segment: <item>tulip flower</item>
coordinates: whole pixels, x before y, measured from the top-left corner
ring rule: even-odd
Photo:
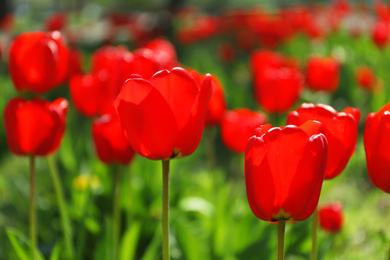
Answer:
[[[282,128],[265,125],[257,129],[256,134],[249,139],[245,152],[245,178],[248,201],[253,213],[259,218],[266,221],[278,221],[278,259],[284,259],[284,233],[286,220],[297,221],[305,220],[313,213],[317,206],[325,174],[328,153],[326,137],[322,134],[324,125],[317,121],[308,121],[300,126],[288,125]]]
[[[245,148],[249,138],[255,134],[255,131],[259,126],[267,123],[267,119],[266,115],[261,112],[253,111],[249,109],[245,108],[237,108],[239,109],[234,109],[227,112],[222,120],[221,127],[221,137],[224,144],[230,149],[236,152],[241,153],[245,153]]]
[[[89,117],[101,115],[106,114],[111,114],[115,112],[113,103],[115,99],[118,92],[115,88],[110,88],[109,81],[109,76],[107,70],[102,70],[97,72],[83,75],[77,75],[71,78],[69,85],[71,99],[76,109],[84,115]]]
[[[13,98],[6,106],[4,110],[4,123],[8,146],[13,153],[17,155],[34,155],[44,156],[52,153],[57,150],[63,135],[65,128],[65,119],[68,107],[68,103],[64,98],[59,98],[51,103],[41,99],[26,100],[21,98]]]
[[[56,151],[62,138],[65,128],[65,119],[68,107],[68,103],[64,98],[59,98],[51,103],[41,99],[26,100],[21,98],[13,98],[6,106],[4,110],[4,124],[7,143],[10,150],[17,155],[29,155],[30,167],[30,207],[29,222],[31,249],[31,259],[37,259],[36,250],[37,245],[36,228],[35,197],[35,156],[44,156]],[[59,192],[60,188],[58,174],[52,172],[52,166],[49,159],[49,166],[55,185],[57,198],[59,202],[61,217],[61,222],[63,226],[67,225],[64,229],[66,244],[66,255],[71,257],[73,250],[71,242],[71,231],[69,219],[64,219],[67,215],[63,202],[63,194]]]
[[[388,174],[390,167],[390,159],[388,149],[390,142],[390,103],[382,107],[378,112],[369,114],[366,119],[364,134],[364,145],[366,156],[366,160],[368,173],[371,180],[375,186],[387,193],[390,193],[390,178]]]
[[[211,76],[207,74],[202,83],[202,87],[200,89],[195,81],[188,72],[181,68],[175,68],[170,71],[166,70],[160,71],[147,80],[137,76],[130,78],[123,86],[115,102],[115,107],[122,125],[124,131],[131,146],[137,153],[150,159],[158,159],[163,160],[186,156],[192,153],[197,147],[201,137],[205,120],[207,105],[210,97],[212,85]]]
[[[59,12],[58,13],[54,13],[47,17],[46,21],[45,22],[45,26],[48,31],[58,31],[64,28],[65,27],[67,18],[65,13]]]
[[[100,160],[105,163],[115,163],[128,164],[134,156],[134,152],[128,143],[121,127],[120,122],[116,115],[116,114],[111,115],[107,114],[101,117],[94,120],[92,127],[92,135],[95,147],[95,150]]]
[[[169,178],[169,160],[190,155],[197,147],[200,141],[204,126],[207,106],[212,90],[212,82],[210,74],[205,76],[200,87],[189,73],[181,68],[174,68],[170,70],[163,70],[156,73],[148,81],[137,75],[132,76],[123,86],[115,102],[115,108],[128,141],[135,152],[150,159],[162,159],[163,173],[163,211],[162,218],[163,252],[163,260],[169,259]]]
[[[269,68],[256,74],[254,79],[255,85],[255,97],[258,102],[263,108],[265,110],[272,113],[283,113],[289,110],[298,100],[303,89],[303,76],[301,72],[294,68],[280,67],[278,68]]]
[[[40,32],[33,32],[23,33],[13,41],[9,53],[9,69],[12,81],[19,92],[31,92],[41,94],[47,92],[60,84],[66,79],[68,67],[68,50],[64,43],[60,32],[56,31],[50,33]]]
[[[371,33],[371,37],[373,41],[379,48],[383,48],[387,45],[390,35],[390,27],[388,23],[383,21],[378,21],[373,24],[373,25]]]
[[[264,125],[257,129],[257,133],[249,139],[245,152],[245,179],[246,183],[248,200],[253,213],[259,218],[266,221],[270,221],[287,220],[298,221],[306,219],[312,214],[317,205],[325,173],[327,158],[327,143],[322,124],[316,121],[307,121],[303,125],[299,126],[288,125],[282,128],[278,127],[272,128],[272,125]]]
[[[264,109],[265,110],[272,113],[283,113],[290,109],[299,98],[301,93],[303,90],[303,75],[296,67],[295,62],[279,55],[279,54],[267,51],[257,51],[251,54],[251,69],[254,76],[255,98]]]
[[[339,232],[344,224],[343,208],[342,204],[339,202],[334,202],[336,203],[331,203],[323,205],[319,207],[319,222],[322,229],[328,232],[335,233]]]
[[[371,92],[374,91],[377,81],[376,77],[374,73],[369,67],[365,66],[360,66],[362,67],[358,67],[355,73],[355,79],[358,84],[364,89],[371,91]]]
[[[334,92],[338,87],[339,83],[340,71],[340,67],[338,63],[334,58],[328,57],[324,58],[318,57],[313,57],[309,59],[307,64],[306,75],[306,82],[309,88],[316,91],[320,90],[321,91]]]
[[[328,163],[325,176],[326,179],[331,179],[339,175],[344,169],[355,150],[357,139],[358,130],[357,128],[360,117],[360,113],[357,109],[349,107],[339,113],[336,110],[329,106],[321,104],[316,105],[309,103],[303,103],[296,111],[290,112],[287,118],[287,124],[300,125],[304,124],[308,120],[316,120],[322,122],[325,128],[324,135],[326,136],[328,143],[329,150],[328,159]]]

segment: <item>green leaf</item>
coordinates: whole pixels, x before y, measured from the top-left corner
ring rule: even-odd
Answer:
[[[6,229],[6,233],[14,249],[20,260],[30,260],[31,245],[28,239],[19,231],[15,229],[8,227]],[[38,260],[44,260],[44,259],[38,249],[36,251],[36,256]]]
[[[161,257],[161,249],[160,251],[161,243],[161,229],[159,228],[157,228],[152,240],[146,250],[141,260],[151,260],[160,259]]]
[[[50,259],[51,260],[58,260],[60,259],[61,251],[63,248],[62,241],[58,241],[54,247],[51,254]]]
[[[120,259],[127,260],[134,259],[135,257],[136,250],[140,235],[141,225],[142,224],[138,221],[130,224],[130,226],[126,231],[122,239],[122,241],[119,254],[120,254]]]

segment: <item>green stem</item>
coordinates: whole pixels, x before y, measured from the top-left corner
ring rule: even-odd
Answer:
[[[285,227],[285,220],[279,220],[278,223],[278,232],[277,249],[277,260],[283,260],[284,258],[284,245]]]
[[[163,160],[162,162],[163,174],[163,196],[162,201],[163,199],[162,225],[163,247],[163,260],[168,260],[170,259],[169,246],[169,160]]]
[[[88,187],[84,192],[83,196],[85,196],[84,205],[82,205],[82,211],[80,223],[81,226],[78,231],[77,238],[77,245],[76,258],[74,259],[80,260],[84,259],[84,253],[86,237],[86,233],[85,220],[87,216],[87,211],[90,204],[91,198],[90,190],[90,186],[88,183]]]
[[[65,239],[65,245],[68,259],[74,259],[74,248],[72,240],[73,236],[72,228],[71,223],[67,209],[66,203],[65,202],[63,189],[61,184],[61,180],[59,176],[58,171],[54,163],[52,156],[46,156],[47,161],[54,186],[56,194],[57,201],[61,217],[61,223]]]
[[[30,209],[29,216],[30,234],[31,250],[32,260],[36,260],[36,249],[37,245],[36,230],[36,200],[35,195],[36,197],[35,184],[35,157],[32,155],[29,156],[30,172]]]
[[[113,259],[116,260],[118,259],[119,246],[120,236],[121,225],[120,206],[120,195],[121,191],[120,182],[120,169],[119,165],[115,165],[114,176],[114,192],[113,213],[113,219],[114,223],[113,232]]]
[[[316,208],[313,214],[312,219],[312,245],[311,256],[311,260],[316,260],[317,258],[317,238],[318,220],[318,208]]]
[[[386,259],[390,260],[390,248],[389,246],[388,258]]]

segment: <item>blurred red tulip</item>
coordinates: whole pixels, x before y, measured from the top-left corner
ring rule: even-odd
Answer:
[[[379,20],[386,22],[389,22],[390,20],[390,11],[388,7],[381,1],[375,1],[374,5],[374,9],[377,16]]]
[[[135,75],[124,84],[115,102],[115,107],[127,139],[134,151],[141,155],[150,159],[169,159],[186,156],[192,153],[197,147],[200,141],[203,130],[206,114],[206,110],[212,89],[212,83],[211,76],[206,75],[200,88],[190,74],[182,68],[174,68],[170,71],[166,70],[159,71],[148,80],[144,79],[137,75]]]
[[[131,148],[127,141],[122,129],[120,122],[115,113],[111,115],[107,114],[101,117],[94,120],[92,127],[92,135],[94,143],[95,150],[98,156],[101,161],[108,164],[112,163],[116,163],[127,164],[131,161],[134,156],[134,152]]]
[[[118,92],[115,88],[110,88],[109,82],[109,75],[106,69],[98,72],[82,75],[77,75],[71,78],[69,85],[70,89],[70,93],[71,99],[77,110],[84,115],[89,117],[102,115],[105,114],[110,114],[115,112],[114,106],[113,104]]]
[[[343,208],[342,204],[339,202],[333,202],[335,203],[330,203],[323,205],[319,207],[319,221],[321,228],[328,232],[335,233],[339,232],[341,229],[344,223]]]
[[[390,169],[390,155],[389,151],[390,141],[390,103],[388,103],[379,110],[378,112],[369,114],[366,119],[364,134],[364,144],[366,156],[366,160],[368,173],[371,180],[375,186],[387,193],[390,193],[390,176],[388,173]]]
[[[227,112],[224,117],[221,124],[221,136],[222,140],[227,147],[232,150],[239,153],[245,153],[245,148],[249,138],[255,134],[255,129],[262,125],[267,123],[267,118],[265,114],[245,108],[237,108],[239,109],[234,109]]]
[[[380,21],[376,21],[378,22],[375,22],[372,28],[371,37],[374,43],[380,48],[384,48],[387,44],[389,39],[390,33],[390,27],[388,23],[389,22]]]
[[[248,201],[253,213],[259,218],[266,221],[274,221],[283,220],[300,221],[308,218],[316,209],[324,178],[327,160],[327,143],[326,138],[322,133],[322,124],[315,121],[308,121],[299,127],[290,125],[281,128],[279,127],[272,128],[272,125],[265,125],[257,129],[256,135],[251,137],[247,144],[245,152],[245,180],[246,184]]]
[[[355,73],[355,79],[356,81],[362,88],[370,91],[373,92],[377,83],[377,80],[373,71],[369,67],[365,66],[361,66],[359,67],[358,67]]]
[[[63,29],[65,27],[66,23],[66,14],[61,12],[57,12],[59,13],[54,13],[47,17],[46,21],[45,22],[45,26],[47,31],[59,31]]]
[[[3,16],[0,21],[0,30],[6,32],[12,29],[12,28],[14,24],[14,18],[13,14],[9,13]]]
[[[266,51],[259,51],[253,53],[251,56],[251,66],[254,76],[254,80],[255,98],[263,108],[265,110],[272,113],[283,113],[290,109],[299,98],[301,93],[303,90],[303,75],[290,60],[283,58],[277,54]]]
[[[309,88],[313,90],[318,90],[330,92],[333,92],[339,87],[340,68],[339,64],[335,58],[329,57],[321,58],[323,57],[313,57],[309,59],[307,64],[306,77],[306,82]]]
[[[63,41],[60,32],[55,31],[50,33],[40,32],[23,33],[15,39],[9,51],[9,69],[13,83],[18,91],[26,91],[41,94],[47,92],[60,84],[66,79],[68,67],[68,50]]]
[[[4,124],[8,147],[15,155],[35,155],[44,156],[56,151],[61,141],[65,129],[68,104],[67,100],[62,98],[57,99],[51,103],[41,99],[26,100],[21,98],[13,98],[6,106],[4,110]]]
[[[344,169],[355,150],[357,140],[358,130],[357,128],[360,117],[360,111],[354,108],[349,107],[339,113],[330,106],[321,104],[316,105],[309,103],[303,103],[296,111],[290,112],[287,118],[287,124],[297,125],[298,126],[303,124],[308,120],[315,120],[324,124],[324,130],[323,134],[327,137],[329,151],[325,179],[331,179],[339,175]]]

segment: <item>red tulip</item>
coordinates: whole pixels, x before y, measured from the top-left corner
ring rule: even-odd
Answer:
[[[361,66],[356,70],[355,77],[356,81],[362,88],[370,91],[374,91],[375,86],[377,82],[377,80],[374,73],[369,67],[365,66]]]
[[[41,32],[24,33],[15,39],[10,49],[9,56],[9,68],[12,80],[15,86],[18,91],[27,91],[42,94],[52,89],[62,83],[65,79],[67,75],[68,63],[68,50],[63,41],[61,34],[57,31],[49,33]]]
[[[0,23],[0,30],[6,32],[11,30],[14,24],[14,17],[12,13],[7,13],[1,18]]]
[[[65,129],[68,104],[67,100],[62,98],[57,99],[51,103],[41,99],[26,100],[21,98],[13,98],[6,106],[4,110],[4,120],[5,132],[9,149],[16,155],[35,155],[44,156],[56,151],[60,143]]]
[[[319,220],[321,228],[328,232],[335,233],[340,231],[342,227],[344,222],[343,211],[343,207],[341,203],[340,202],[336,202],[334,203],[330,203],[319,207]]]
[[[320,90],[324,91],[333,92],[338,88],[339,82],[340,72],[340,68],[338,63],[335,59],[330,57],[326,58],[317,57],[313,57],[309,59],[307,64],[306,79],[308,87],[313,90]]]
[[[390,27],[388,23],[386,22],[380,21],[378,21],[374,23],[371,34],[371,37],[373,41],[379,48],[383,48],[387,45],[390,35]]]
[[[255,131],[259,126],[267,123],[267,118],[264,114],[260,112],[252,111],[246,108],[239,108],[227,112],[224,117],[221,124],[221,136],[222,140],[227,147],[232,150],[239,153],[245,153],[245,148],[249,138],[255,134]]]
[[[166,70],[159,71],[148,80],[135,75],[124,84],[115,102],[115,107],[127,139],[134,151],[141,155],[151,159],[169,159],[186,156],[192,153],[198,147],[203,130],[205,119],[207,105],[210,97],[212,85],[211,76],[206,75],[201,88],[197,84],[190,74],[182,68],[175,68],[170,71]]]
[[[84,75],[77,75],[71,78],[69,86],[70,86],[70,91],[71,99],[77,110],[86,116],[92,117],[93,116],[97,116],[105,114],[110,114],[115,112],[113,103],[117,95],[118,91],[109,85],[109,76],[107,70],[103,70],[98,72]]]
[[[247,144],[245,152],[245,178],[248,201],[253,213],[259,218],[266,221],[273,221],[284,220],[299,221],[308,218],[316,209],[324,178],[327,160],[327,143],[326,138],[322,133],[322,124],[315,121],[308,121],[300,126],[291,126],[271,128],[271,125],[265,125],[257,129],[256,135],[251,137]]]
[[[255,89],[255,98],[263,108],[265,110],[272,113],[283,113],[289,110],[298,100],[303,89],[303,76],[301,72],[294,68],[283,67],[275,68],[270,67],[262,71],[257,72],[254,79]]]
[[[255,97],[259,103],[266,111],[274,113],[283,113],[290,109],[299,98],[303,88],[303,75],[297,68],[296,61],[282,56],[277,53],[268,51],[256,51],[251,54],[250,63],[251,69],[254,77]]]
[[[374,5],[374,9],[376,14],[379,19],[385,22],[389,22],[390,20],[390,11],[389,9],[383,2],[379,1],[375,1]]]
[[[369,114],[366,119],[364,134],[364,144],[366,156],[367,169],[370,178],[374,185],[387,193],[390,193],[390,177],[388,173],[390,169],[390,153],[387,151],[390,144],[390,103],[382,107],[378,112]]]
[[[304,124],[308,120],[316,120],[322,122],[325,129],[323,133],[326,137],[328,142],[329,151],[328,158],[328,163],[325,176],[326,179],[331,179],[339,175],[344,169],[355,150],[357,140],[358,130],[357,128],[360,117],[360,113],[357,109],[349,107],[339,113],[331,107],[323,104],[314,105],[310,103],[303,103],[296,111],[290,112],[287,118],[287,124],[300,125]]]
[[[48,31],[54,31],[63,29],[66,24],[66,17],[65,13],[57,12],[59,13],[54,13],[47,17],[46,21],[45,22],[45,26]]]
[[[127,164],[131,161],[134,156],[134,152],[131,148],[127,141],[120,124],[119,120],[115,114],[110,115],[106,114],[101,117],[94,120],[92,127],[92,135],[95,147],[95,150],[100,160],[105,163],[116,163]]]

